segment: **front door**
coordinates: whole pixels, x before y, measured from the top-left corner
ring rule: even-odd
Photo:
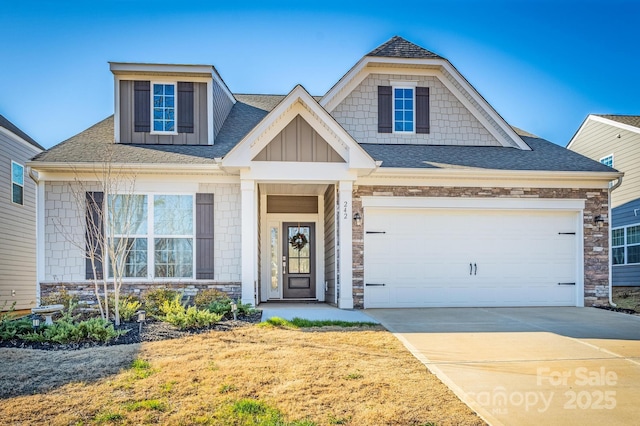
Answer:
[[[295,223],[285,222],[283,225],[283,255],[282,259],[283,277],[283,298],[288,299],[305,299],[316,298],[315,272],[315,224],[306,222],[304,223]]]

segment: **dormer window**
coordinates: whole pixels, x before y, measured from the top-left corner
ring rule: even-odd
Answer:
[[[410,87],[393,87],[394,121],[394,133],[414,133],[415,112],[414,105],[414,88]]]
[[[417,82],[408,81],[398,82],[391,81],[391,86],[378,86],[378,133],[415,134],[427,134],[430,132],[429,105],[429,88],[417,86]]]
[[[176,85],[172,83],[152,83],[153,87],[153,112],[152,110],[153,124],[152,133],[176,133]]]

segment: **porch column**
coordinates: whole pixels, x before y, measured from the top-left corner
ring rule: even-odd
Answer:
[[[339,181],[339,205],[338,207],[339,227],[339,294],[338,307],[342,309],[353,309],[352,278],[352,254],[353,250],[352,245],[352,195],[353,183],[350,181]]]
[[[250,304],[255,307],[255,301],[256,261],[256,253],[257,237],[256,233],[257,221],[255,180],[241,180],[241,300],[243,304]]]

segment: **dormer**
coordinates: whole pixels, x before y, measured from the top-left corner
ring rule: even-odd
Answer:
[[[114,132],[115,142],[125,144],[168,145],[213,145],[217,134],[236,100],[212,65],[188,65],[129,63],[110,62],[110,69],[114,76],[115,100]]]
[[[530,148],[457,70],[448,60],[400,37],[396,36],[366,55],[339,80],[322,98],[319,102],[352,137],[362,144],[488,146],[530,150]]]

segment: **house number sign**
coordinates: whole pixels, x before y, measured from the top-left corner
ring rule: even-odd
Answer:
[[[348,201],[344,201],[343,215],[343,219],[348,219]]]

